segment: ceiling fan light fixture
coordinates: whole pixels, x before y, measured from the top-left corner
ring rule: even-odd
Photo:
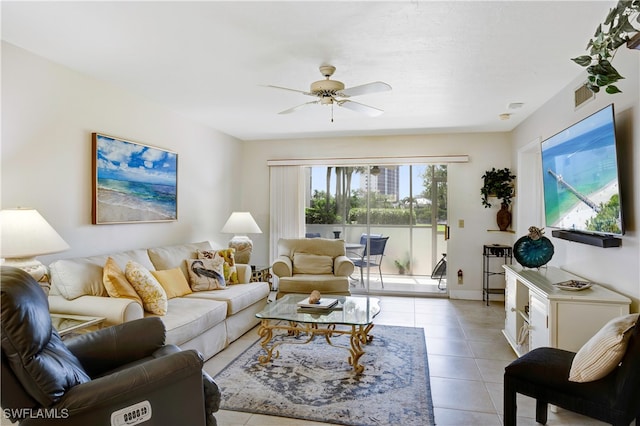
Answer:
[[[344,90],[345,86],[342,82],[334,80],[319,80],[311,84],[310,91],[315,94],[317,93],[330,92],[334,94],[339,91]]]
[[[299,105],[280,112],[279,114],[288,114],[296,111],[304,107],[315,104],[326,105],[337,105],[374,118],[385,112],[381,109],[347,99],[341,99],[387,91],[391,90],[391,86],[386,83],[378,81],[352,87],[345,89],[345,85],[340,81],[329,79],[335,71],[335,67],[328,65],[322,65],[319,70],[326,79],[311,83],[309,92],[277,86],[269,85],[267,87],[300,93],[307,96],[311,96],[317,98],[317,100]],[[333,107],[332,110],[332,117],[331,121],[333,121]]]
[[[380,174],[380,170],[381,171],[379,166],[372,166],[370,170],[370,174],[374,176],[376,176]]]

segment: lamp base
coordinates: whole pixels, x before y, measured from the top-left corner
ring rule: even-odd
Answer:
[[[236,263],[243,264],[250,264],[250,260],[252,251],[253,244],[250,238],[246,236],[234,236],[229,242],[229,247],[234,248],[235,250],[234,258]]]
[[[1,265],[18,268],[26,272],[34,278],[42,288],[44,292],[48,295],[50,287],[48,272],[47,267],[34,258],[6,258]]]

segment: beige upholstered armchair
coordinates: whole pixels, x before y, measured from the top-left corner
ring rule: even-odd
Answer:
[[[288,293],[298,293],[305,294],[317,289],[322,294],[349,295],[349,276],[354,272],[354,264],[345,254],[344,240],[313,238],[303,239],[280,239],[278,243],[278,256],[272,266],[273,274],[279,278],[278,291],[278,297]]]

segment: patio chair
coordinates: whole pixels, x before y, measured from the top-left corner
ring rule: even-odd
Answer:
[[[384,286],[381,270],[381,264],[387,242],[390,237],[369,237],[369,242],[368,247],[366,241],[366,235],[363,234],[364,244],[365,246],[361,258],[353,261],[355,267],[360,268],[361,282],[364,285],[363,269],[369,267],[376,267],[378,268],[381,281],[382,289]]]
[[[354,262],[362,258],[362,251],[366,246],[368,237],[373,238],[381,238],[383,234],[370,234],[362,233],[358,244],[353,243],[353,244],[347,244],[346,246],[347,256]],[[349,248],[350,245],[354,248]]]

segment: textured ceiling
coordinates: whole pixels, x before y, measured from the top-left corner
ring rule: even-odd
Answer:
[[[244,140],[320,136],[488,131],[510,131],[583,71],[569,59],[583,53],[588,39],[616,1],[517,1],[305,2],[2,2],[2,39],[70,68],[133,92],[207,125]],[[333,78],[350,87],[374,81],[384,81],[392,86],[393,91],[360,96],[353,100],[385,110],[385,114],[372,118],[344,108],[334,108],[334,122],[330,122],[330,107],[315,105],[287,115],[277,115],[281,111],[314,99],[303,94],[263,87],[268,84],[307,91],[311,82],[322,79],[317,67],[329,63],[337,68]],[[525,103],[521,109],[508,109],[509,103]],[[513,113],[510,120],[499,120],[501,113]]]

